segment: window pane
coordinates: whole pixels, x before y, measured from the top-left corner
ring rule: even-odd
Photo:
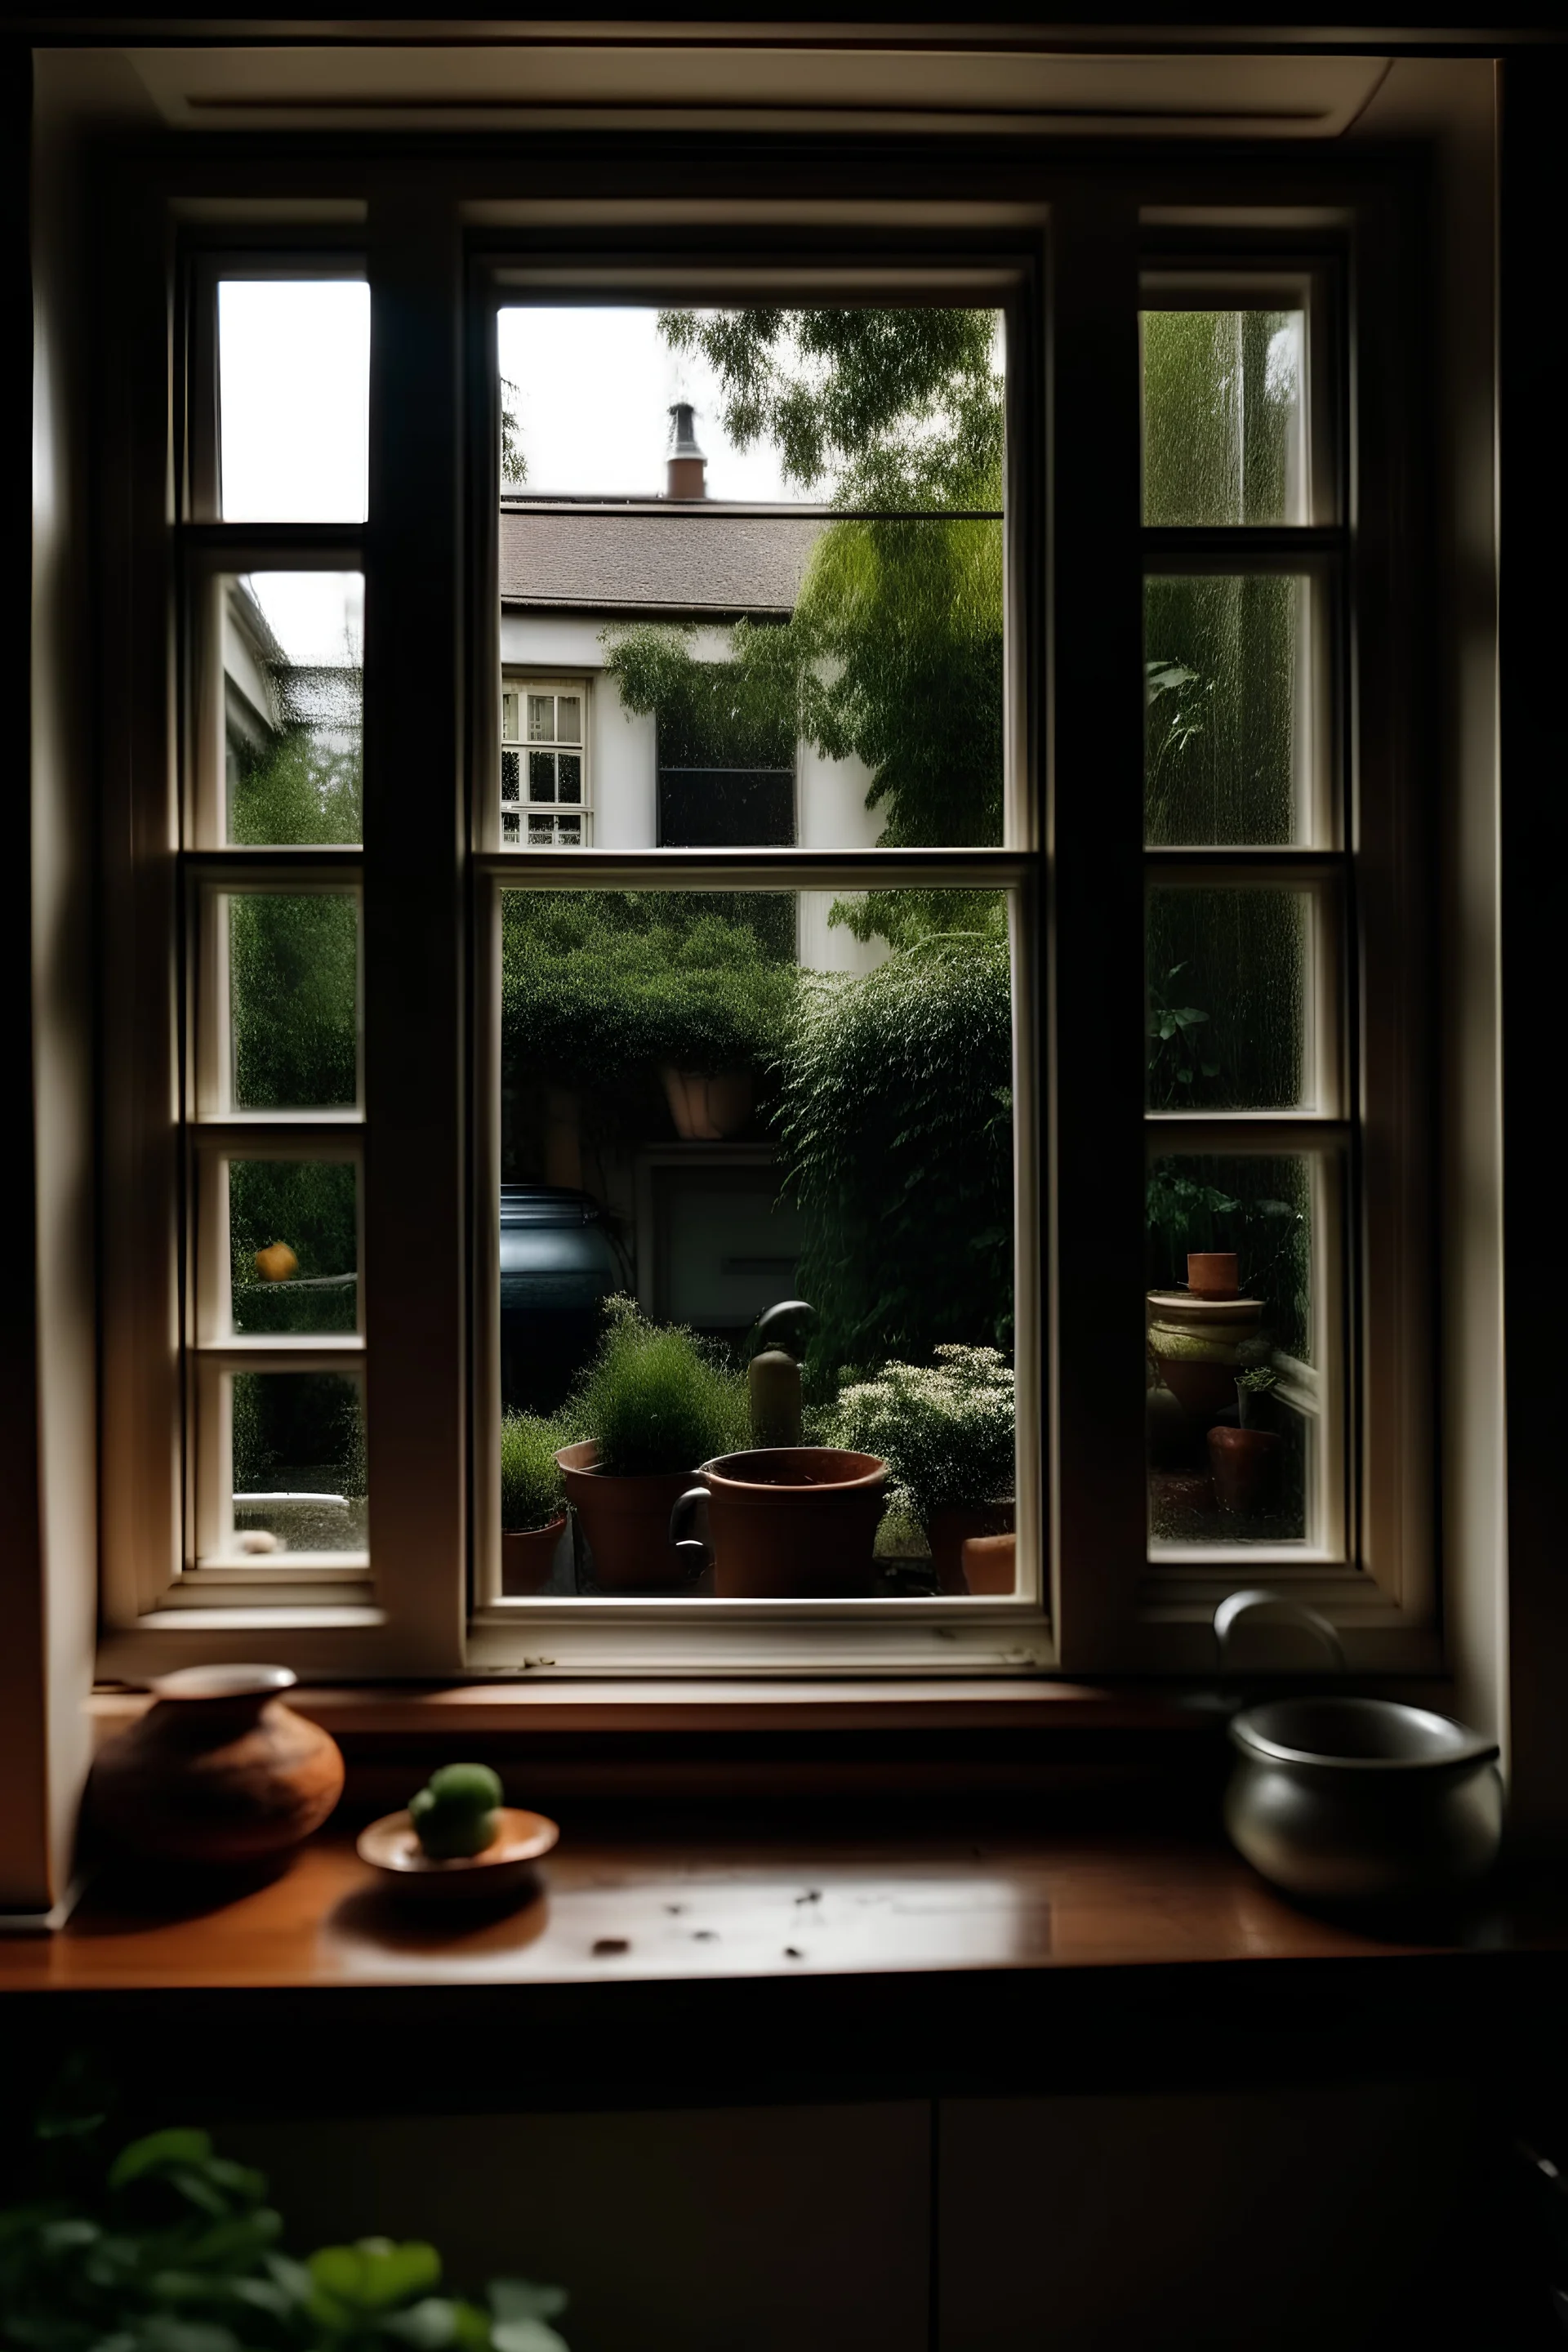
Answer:
[[[992,1548],[973,1563],[974,1590],[1011,1589],[1013,1257],[1012,990],[1003,892],[506,891],[502,902],[500,1372],[514,1460],[550,1415],[560,1444],[603,1442],[622,1392],[592,1374],[610,1295],[626,1292],[641,1302],[640,1344],[662,1350],[658,1377],[699,1398],[658,1465],[678,1494],[702,1462],[753,1442],[746,1372],[754,1319],[778,1301],[804,1296],[816,1311],[805,1345],[804,1441],[896,1464],[883,1517],[870,1510],[857,1573],[824,1593],[964,1592],[962,1540],[984,1536]],[[687,1566],[668,1546],[667,1517],[644,1530],[634,1574],[640,1590],[688,1591]],[[557,1560],[558,1591],[615,1589],[581,1547]],[[810,1548],[768,1572],[800,1598],[812,1591]],[[721,1548],[706,1591],[732,1592]]]
[[[1300,310],[1151,309],[1142,313],[1144,448],[1144,520],[1152,527],[1292,524],[1308,520],[1303,367],[1305,313]]]
[[[563,753],[558,756],[557,769],[559,797],[563,803],[580,804],[582,798],[582,761],[578,755]]]
[[[504,740],[515,741],[518,738],[519,725],[519,696],[514,692],[507,692],[502,695],[502,735]]]
[[[1310,842],[1318,794],[1310,635],[1310,582],[1301,575],[1152,578],[1145,584],[1146,829],[1151,845],[1275,845]]]
[[[351,1107],[357,1097],[358,901],[344,891],[285,894],[258,891],[228,894],[221,900],[228,928],[232,1102],[235,1108],[279,1110]]]
[[[281,1552],[363,1552],[367,1545],[365,1451],[362,1386],[357,1377],[332,1372],[235,1373],[229,1379],[233,1552],[241,1557],[268,1557]]]
[[[228,1166],[228,1203],[233,1328],[237,1333],[353,1333],[357,1328],[357,1253],[356,1170],[352,1163],[257,1160],[231,1161]]]
[[[529,784],[530,799],[535,803],[552,803],[555,798],[555,756],[552,752],[534,751],[529,754]]]
[[[1147,1317],[1150,1524],[1154,1543],[1222,1545],[1317,1539],[1311,1521],[1327,1414],[1339,1405],[1325,1391],[1324,1303],[1318,1296],[1322,1244],[1321,1173],[1307,1155],[1233,1155],[1225,1157],[1172,1156],[1152,1161],[1147,1183]]]
[[[362,820],[363,580],[359,573],[275,572],[229,578],[223,582],[223,719],[227,840],[239,844],[265,845],[358,843]]]
[[[794,845],[811,849],[1001,844],[1004,793],[1004,337],[998,311],[910,305],[878,310],[827,303],[819,309],[656,312],[629,306],[506,309],[499,315],[506,475],[501,499],[500,651],[503,668],[571,678],[591,668],[596,718],[581,790],[601,850]],[[585,694],[529,694],[528,741],[574,745],[585,740]]]
[[[517,802],[521,793],[521,756],[516,751],[502,752],[502,802]]]
[[[226,520],[266,521],[361,521],[367,514],[367,437],[370,305],[368,286],[360,280],[264,281],[227,280],[218,286],[221,512]]]
[[[1310,1025],[1309,961],[1313,950],[1311,895],[1304,890],[1157,888],[1149,893],[1147,914],[1147,1104],[1150,1110],[1295,1109],[1311,1108],[1315,1092]]]

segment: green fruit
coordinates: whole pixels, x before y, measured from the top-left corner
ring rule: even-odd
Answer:
[[[490,1768],[476,1763],[456,1763],[439,1769],[430,1777],[429,1790],[443,1811],[488,1811],[500,1805],[503,1794],[500,1780]]]
[[[435,1804],[422,1815],[416,1815],[416,1827],[422,1851],[432,1859],[448,1859],[472,1856],[486,1851],[498,1836],[501,1822],[499,1811],[466,1809],[449,1811]]]

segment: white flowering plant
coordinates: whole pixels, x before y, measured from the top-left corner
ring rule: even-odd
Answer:
[[[936,1347],[931,1368],[889,1361],[874,1377],[850,1384],[841,1391],[834,1414],[833,1444],[885,1458],[893,1473],[889,1511],[909,1514],[926,1525],[932,1511],[944,1507],[978,1507],[1011,1498],[1015,1481],[1016,1423],[1014,1371],[1006,1359],[994,1348],[949,1344]]]

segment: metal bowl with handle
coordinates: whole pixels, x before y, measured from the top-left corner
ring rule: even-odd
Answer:
[[[1312,1694],[1247,1706],[1231,1720],[1229,1736],[1237,1759],[1223,1802],[1226,1832],[1246,1859],[1282,1892],[1306,1901],[1378,1903],[1451,1895],[1484,1876],[1496,1856],[1502,1832],[1503,1795],[1496,1742],[1430,1710],[1381,1699]],[[1250,1591],[1231,1596],[1216,1612],[1215,1631],[1222,1667],[1227,1664],[1234,1634],[1244,1622],[1288,1624],[1315,1638],[1342,1669],[1345,1661],[1337,1633],[1319,1614],[1275,1594]]]

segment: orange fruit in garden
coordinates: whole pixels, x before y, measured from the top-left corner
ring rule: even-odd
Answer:
[[[297,1272],[298,1256],[285,1242],[277,1241],[255,1253],[254,1262],[260,1276],[266,1282],[286,1281]]]

